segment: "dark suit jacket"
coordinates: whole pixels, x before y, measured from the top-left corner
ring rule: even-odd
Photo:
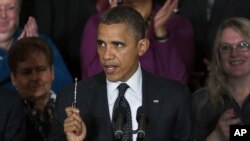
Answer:
[[[24,139],[25,134],[24,125],[24,114],[22,106],[21,98],[20,97],[17,93],[13,93],[10,91],[2,87],[0,87],[0,141],[23,141]]]
[[[175,140],[184,141],[188,140],[191,129],[191,115],[189,93],[188,89],[180,84],[176,81],[168,80],[162,78],[156,77],[149,73],[143,70],[143,83],[142,81],[143,104],[146,110],[148,119],[148,125],[147,125],[145,141],[171,141]],[[87,127],[87,136],[86,140],[97,141],[112,141],[112,131],[111,122],[109,114],[107,95],[106,81],[104,73],[102,73],[95,76],[94,78],[78,83],[77,98],[78,108],[80,109],[80,113]],[[63,125],[64,119],[66,118],[65,107],[70,106],[73,100],[74,84],[64,89],[58,95],[56,103],[56,108],[52,125],[51,140],[58,141],[64,140]],[[153,102],[157,100],[160,102]]]
[[[179,10],[180,14],[185,16],[190,19],[193,25],[194,32],[195,38],[195,45],[197,53],[197,57],[199,61],[199,62],[196,63],[202,63],[202,57],[206,57],[210,59],[212,51],[213,45],[217,30],[221,23],[226,19],[233,17],[243,17],[250,18],[250,7],[249,9],[250,1],[248,0],[215,0],[215,1],[211,15],[211,19],[207,22],[206,6],[207,8],[207,0],[181,0],[180,3]]]

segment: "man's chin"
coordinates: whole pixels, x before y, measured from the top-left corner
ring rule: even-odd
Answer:
[[[106,79],[109,81],[114,82],[119,81],[117,76],[113,74],[112,75],[110,74],[106,74]]]

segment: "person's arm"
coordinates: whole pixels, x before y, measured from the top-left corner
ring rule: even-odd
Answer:
[[[10,82],[10,76],[9,78],[10,72],[7,61],[8,56],[8,52],[4,50],[1,48],[0,49],[0,85],[3,85],[7,83],[8,82]]]
[[[193,33],[191,23],[186,19],[180,16],[173,16],[170,20],[167,26],[167,29],[170,35],[168,39],[169,40],[163,41],[165,42],[160,42],[153,37],[153,35],[151,35],[150,46],[149,50],[153,50],[152,51],[154,58],[156,72],[162,76],[168,77],[177,80],[183,84],[187,84],[193,63],[194,56],[193,39]]]
[[[93,15],[95,16],[91,16],[85,26],[82,36],[80,51],[80,55],[81,59],[80,61],[81,69],[81,73],[82,79],[85,79],[90,77],[100,72],[101,72],[102,69],[100,64],[98,55],[97,50],[97,27],[99,16],[100,15]]]
[[[159,39],[160,39],[159,42],[163,42],[167,41],[170,34],[168,30],[167,29],[166,25],[168,24],[169,20],[174,13],[175,15],[174,9],[176,9],[178,5],[179,0],[167,0],[157,12],[154,17],[154,36]]]
[[[7,122],[6,123],[5,122],[6,126],[4,134],[4,140],[9,141],[20,141],[24,140],[25,132],[25,127],[24,123],[25,123],[23,107],[21,99],[19,96],[20,95],[15,94],[17,95],[12,97],[14,98],[8,102],[12,103],[11,104],[11,106],[9,110],[9,114]]]

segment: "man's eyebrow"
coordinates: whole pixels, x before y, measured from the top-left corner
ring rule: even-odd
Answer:
[[[97,39],[96,41],[97,43],[100,42],[105,42],[103,40]]]
[[[119,44],[125,45],[127,43],[120,41],[112,41],[111,43],[116,45]]]

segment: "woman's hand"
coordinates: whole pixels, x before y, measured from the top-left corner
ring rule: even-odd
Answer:
[[[19,39],[26,37],[38,37],[38,29],[36,21],[32,16],[30,16],[27,22],[24,26],[24,28],[22,32],[18,38]]]
[[[230,134],[230,125],[238,124],[242,124],[242,122],[240,118],[236,116],[234,109],[229,109],[227,110],[221,115],[219,119],[216,127],[214,131],[208,136],[207,141],[228,140],[229,140]]]

